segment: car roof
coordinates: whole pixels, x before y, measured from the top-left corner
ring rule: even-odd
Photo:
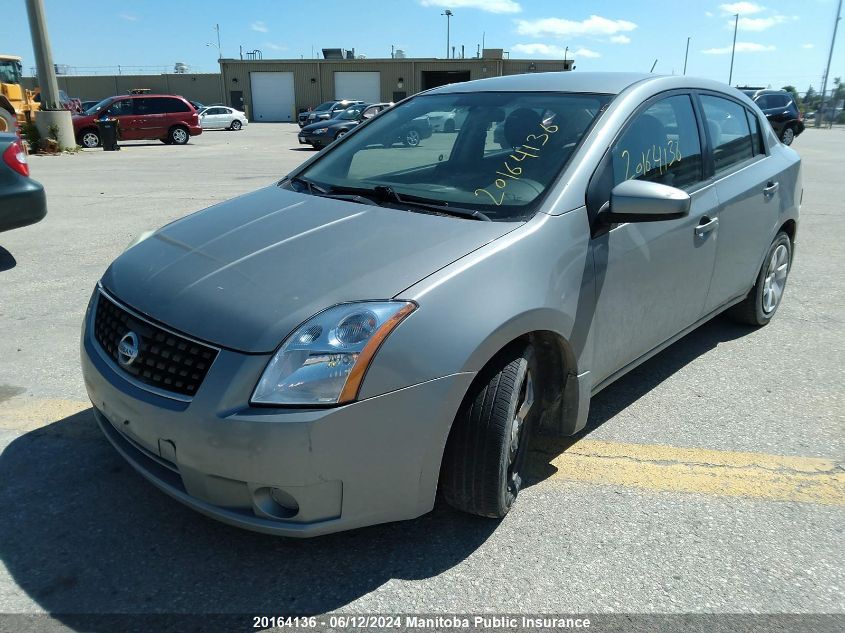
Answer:
[[[605,94],[618,94],[635,84],[653,83],[663,90],[672,89],[697,88],[731,92],[735,89],[720,82],[688,76],[674,76],[645,73],[560,71],[556,72],[532,73],[495,77],[448,85],[433,89],[425,94],[444,94],[482,91],[486,92],[501,91],[525,91],[542,92],[546,91],[573,92]]]
[[[185,100],[183,96],[168,94],[128,94],[126,95],[115,95],[110,98],[146,98],[155,97],[176,98]]]

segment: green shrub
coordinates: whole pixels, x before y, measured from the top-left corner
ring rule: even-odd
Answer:
[[[21,125],[21,132],[24,139],[28,144],[30,152],[35,152],[37,149],[37,144],[41,139],[41,135],[36,126],[33,122],[26,122]]]

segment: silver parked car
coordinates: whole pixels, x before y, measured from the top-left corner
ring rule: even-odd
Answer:
[[[169,495],[209,516],[249,529],[290,536],[309,536],[421,515],[432,509],[438,487],[449,504],[489,518],[505,516],[522,486],[527,442],[533,429],[572,435],[585,426],[591,396],[713,316],[726,310],[745,323],[764,326],[778,309],[790,268],[802,193],[800,159],[778,141],[760,110],[743,94],[721,83],[684,77],[620,74],[552,73],[502,77],[445,86],[416,96],[366,122],[274,185],[174,222],[137,242],[110,266],[93,294],[83,327],[82,362],[85,383],[103,433],[138,471]],[[463,119],[458,133],[431,135],[412,148],[394,145],[396,130],[431,112],[454,112]]]

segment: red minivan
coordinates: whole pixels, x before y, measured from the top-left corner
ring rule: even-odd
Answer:
[[[185,145],[191,136],[200,135],[202,131],[197,112],[189,102],[180,96],[143,94],[110,97],[101,101],[80,115],[73,117],[74,131],[78,144],[89,149],[100,145],[97,120],[105,117],[118,119],[119,124],[119,140],[137,140],[158,139],[167,144]]]

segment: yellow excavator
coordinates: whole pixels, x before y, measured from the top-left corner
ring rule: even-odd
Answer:
[[[24,89],[21,84],[22,74],[22,67],[21,58],[16,56],[0,54],[0,132],[16,132],[19,124],[32,120],[33,113],[39,110],[40,105],[35,100],[35,91]]]

